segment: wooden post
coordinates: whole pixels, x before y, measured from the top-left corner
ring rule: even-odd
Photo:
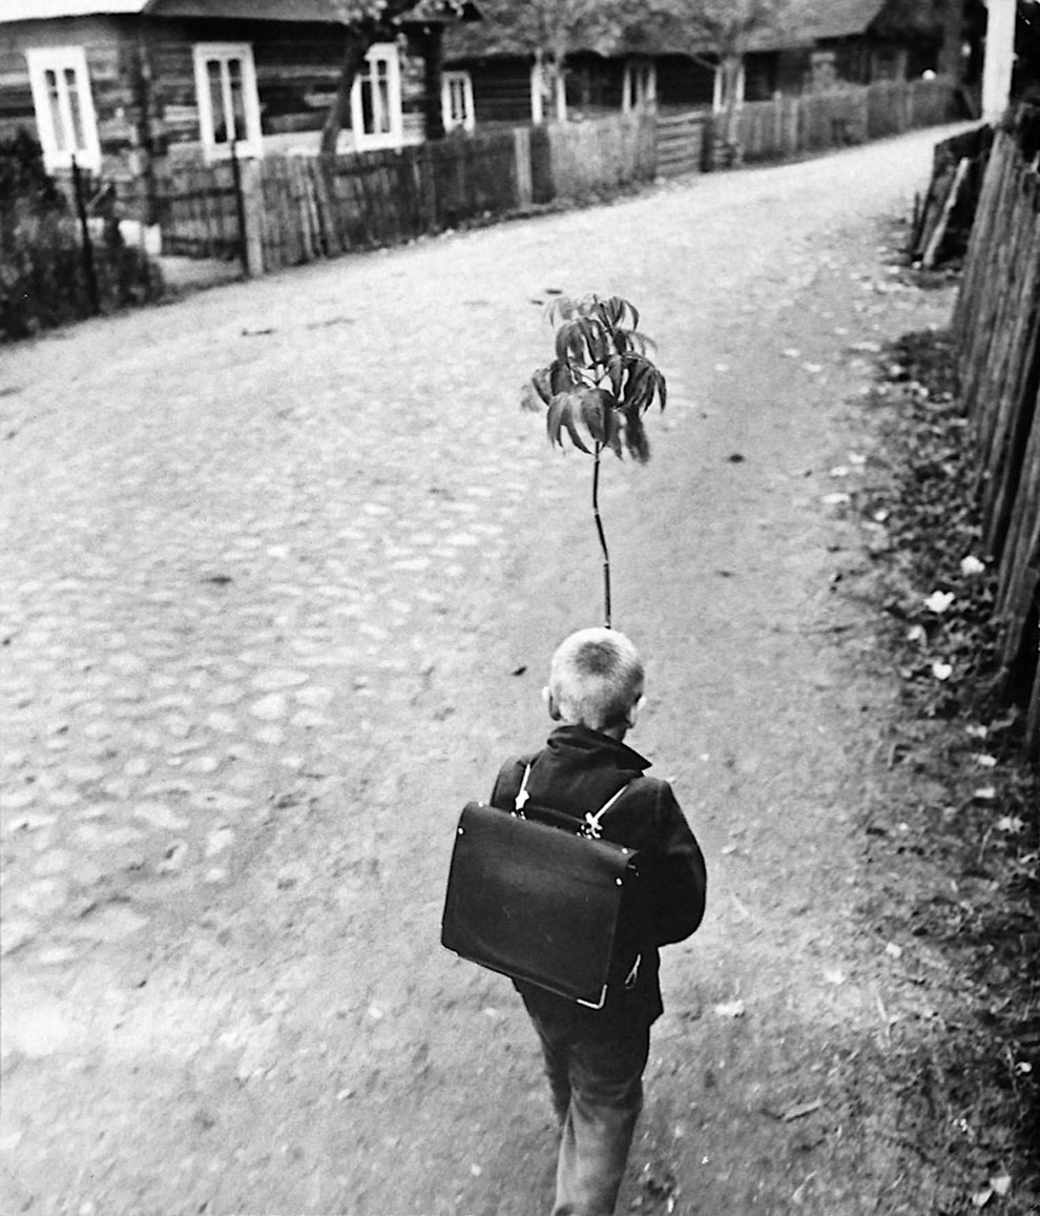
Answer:
[[[555,117],[557,122],[565,123],[568,118],[566,87],[566,68],[562,57],[558,57],[554,64],[554,81]]]
[[[82,246],[82,258],[89,305],[92,313],[97,315],[100,311],[100,297],[86,207],[85,192],[81,171],[74,154],[71,161],[75,201],[80,225]]]
[[[423,144],[420,149],[420,154],[415,163],[419,178],[418,189],[422,231],[429,233],[437,231],[439,226],[438,217],[438,189],[436,165],[437,156],[443,154],[446,145],[435,147]]]
[[[522,208],[530,207],[533,202],[533,184],[530,129],[526,127],[513,128],[515,170],[517,189],[517,205]]]
[[[998,121],[1009,103],[1014,55],[1016,16],[1016,0],[988,0],[988,11],[985,46],[982,99],[983,121],[992,124]]]
[[[530,83],[531,109],[531,119],[533,125],[542,125],[544,120],[543,97],[544,77],[542,52],[537,50],[531,70]]]
[[[971,163],[970,158],[960,158],[938,220],[922,255],[922,266],[928,270],[934,265],[935,257],[946,231],[950,216],[956,203]]]
[[[235,197],[235,201],[238,229],[239,254],[244,274],[249,278],[250,270],[247,249],[247,223],[240,162],[238,158],[236,141],[232,139],[230,146],[230,159]]]
[[[264,274],[263,237],[264,215],[262,183],[263,161],[252,158],[239,163],[238,178],[240,208],[239,215],[243,233],[242,246],[243,267],[247,278]]]

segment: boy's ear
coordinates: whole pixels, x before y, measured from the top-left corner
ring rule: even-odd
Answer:
[[[547,708],[550,717],[553,721],[557,721],[561,720],[561,713],[554,697],[549,687],[545,686],[542,690],[542,696]]]
[[[636,724],[640,712],[644,706],[646,701],[645,695],[641,694],[632,704],[628,710],[627,719],[628,728],[633,728]]]

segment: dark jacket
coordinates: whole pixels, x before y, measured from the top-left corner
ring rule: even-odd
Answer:
[[[565,725],[552,732],[543,751],[508,761],[500,771],[490,802],[504,810],[512,809],[527,763],[532,765],[527,787],[531,807],[543,806],[573,816],[579,823],[587,813],[595,813],[625,784],[636,779],[601,820],[604,838],[640,851],[641,886],[648,897],[647,938],[634,984],[627,990],[620,984],[610,986],[606,1004],[601,1011],[588,1010],[540,988],[519,981],[516,985],[531,1012],[544,1019],[588,1022],[605,1030],[622,1031],[625,1026],[653,1022],[663,1011],[659,981],[659,946],[684,940],[698,928],[705,908],[706,874],[703,856],[668,782],[642,775],[651,763],[622,742],[582,726]]]

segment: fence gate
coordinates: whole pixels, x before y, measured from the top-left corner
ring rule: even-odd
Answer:
[[[157,209],[164,253],[199,258],[233,258],[241,255],[242,243],[238,166],[231,161],[223,161],[210,165],[172,165],[168,162],[159,168],[156,175]]]
[[[687,173],[701,171],[704,166],[706,133],[711,123],[710,114],[704,111],[692,111],[679,114],[658,114],[656,122],[657,157],[657,173],[662,176],[676,176]]]

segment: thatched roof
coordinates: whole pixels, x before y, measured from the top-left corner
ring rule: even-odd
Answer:
[[[0,0],[0,23],[30,20],[99,15],[146,13],[151,16],[264,20],[291,22],[326,22],[340,25],[348,23],[333,0]],[[399,20],[452,21],[457,20],[453,5],[440,0],[416,0],[416,4]],[[475,4],[467,3],[464,7],[463,20],[474,20],[480,16]]]
[[[817,41],[864,34],[884,8],[887,0],[790,0],[775,29],[763,29],[750,39],[755,51],[814,45]],[[610,56],[678,54],[704,54],[710,50],[710,44],[678,16],[654,14],[620,29],[610,23],[585,23],[572,51],[591,51]],[[451,28],[445,36],[445,54],[450,60],[507,56],[530,57],[538,47],[529,13],[524,12],[523,0],[479,0],[484,21]]]
[[[819,41],[857,36],[865,33],[884,8],[887,0],[790,0],[774,30],[765,30],[751,39],[755,49],[776,49],[811,45]]]

